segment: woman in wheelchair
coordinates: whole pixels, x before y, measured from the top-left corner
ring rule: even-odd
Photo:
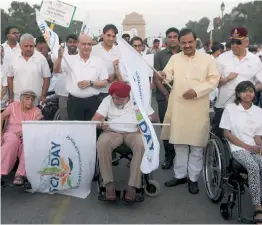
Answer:
[[[21,93],[20,101],[15,101],[9,104],[7,108],[1,114],[1,123],[6,122],[6,126],[2,132],[1,139],[1,184],[4,185],[3,176],[7,176],[13,168],[17,160],[17,156],[19,159],[19,163],[13,183],[14,185],[19,186],[23,185],[26,178],[25,166],[24,157],[23,146],[22,125],[22,121],[29,120],[40,120],[42,117],[41,111],[36,107],[35,108],[34,103],[37,95],[32,91],[28,90]]]
[[[255,214],[254,221],[257,223],[262,223],[262,216],[261,197],[260,174],[262,171],[262,122],[262,109],[252,104],[255,97],[255,86],[249,81],[243,81],[236,86],[235,93],[235,103],[230,104],[226,107],[221,120],[220,128],[224,129],[224,136],[229,142],[229,143],[233,158],[239,162],[244,167],[245,167],[248,173],[248,182],[253,204],[255,207]]]
[[[133,108],[133,104],[130,99],[129,94],[131,89],[129,85],[124,82],[113,82],[109,90],[110,95],[103,100],[92,120],[97,121],[102,121],[106,120],[113,123],[111,124],[102,124],[100,128],[102,128],[104,132],[99,137],[97,143],[97,148],[100,171],[104,186],[106,190],[105,195],[106,200],[112,201],[116,200],[116,191],[113,178],[112,163],[112,153],[119,145],[124,144],[130,148],[133,154],[130,166],[130,174],[127,191],[124,197],[125,201],[135,201],[136,197],[136,191],[141,188],[141,175],[140,166],[144,151],[144,146],[142,138],[137,126],[136,114]],[[152,120],[158,120],[151,106],[148,112],[149,118]]]

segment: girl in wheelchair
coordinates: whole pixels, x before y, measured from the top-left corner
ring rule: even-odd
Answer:
[[[260,193],[261,193],[260,178],[261,178],[260,174],[262,171],[262,122],[262,109],[252,104],[255,97],[255,87],[251,81],[243,81],[236,86],[235,93],[235,103],[229,104],[224,110],[220,125],[220,128],[224,129],[224,136],[229,142],[233,158],[238,161],[241,165],[247,169],[248,173],[248,182],[253,204],[255,207],[254,223],[262,223],[262,211]]]

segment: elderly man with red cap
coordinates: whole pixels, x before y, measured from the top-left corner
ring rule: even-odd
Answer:
[[[104,132],[99,137],[97,144],[97,148],[99,161],[99,165],[104,187],[106,188],[106,200],[115,200],[116,196],[112,168],[112,151],[123,143],[132,150],[133,154],[130,166],[130,174],[127,191],[124,197],[126,201],[134,201],[136,197],[136,190],[141,188],[141,175],[140,166],[144,151],[144,147],[143,140],[137,125],[136,115],[133,107],[133,103],[130,97],[130,93],[131,87],[125,82],[120,81],[112,83],[109,89],[109,94],[102,102],[92,120],[97,121],[103,121],[107,120],[110,124],[104,124],[100,125]],[[149,119],[156,122],[157,118],[152,108],[150,106],[148,110]]]
[[[222,129],[219,128],[220,121],[225,107],[230,103],[233,103],[235,96],[234,94],[236,86],[243,81],[249,81],[253,82],[256,86],[256,90],[259,91],[262,89],[262,85],[257,78],[262,72],[262,64],[258,56],[255,55],[247,50],[249,43],[248,34],[248,30],[244,27],[235,27],[237,28],[232,28],[231,33],[230,42],[231,40],[231,50],[222,54],[217,58],[218,68],[221,78],[219,82],[219,91],[217,100],[215,106],[215,110],[214,125],[213,130],[216,135],[223,137]]]

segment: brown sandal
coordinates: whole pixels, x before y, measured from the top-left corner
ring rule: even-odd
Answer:
[[[16,186],[20,186],[24,185],[25,179],[25,177],[20,175],[16,175],[14,179],[13,184]]]
[[[135,187],[131,187],[129,186],[125,194],[124,199],[125,201],[130,202],[134,202],[136,199],[136,189]]]

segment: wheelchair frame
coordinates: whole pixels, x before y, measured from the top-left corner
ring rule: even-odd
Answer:
[[[224,198],[226,201],[220,204],[220,213],[222,217],[226,220],[230,220],[232,217],[232,211],[237,202],[238,218],[238,222],[243,223],[253,223],[253,220],[246,218],[242,216],[242,195],[245,191],[244,186],[248,186],[247,172],[245,168],[232,158],[230,147],[226,139],[221,139],[211,133],[211,137],[204,153],[204,162],[203,173],[204,183],[207,195],[210,200],[214,203],[220,203]],[[228,188],[229,194],[225,197],[225,186],[229,187]]]
[[[160,187],[159,183],[155,180],[153,180],[153,178],[152,173],[150,174],[142,174],[141,179],[141,188],[137,189],[136,202],[143,202],[145,198],[145,195],[152,197],[157,197],[160,193]],[[100,173],[98,156],[96,156],[96,163],[94,177],[93,181],[97,181],[98,199],[102,201],[106,201],[105,194],[105,187],[103,187],[103,181]],[[122,144],[113,151],[115,153],[120,156],[118,158],[111,163],[118,162],[123,159],[127,159],[130,163],[132,159],[132,152],[126,145]],[[120,190],[116,190],[117,200],[120,200],[121,196],[121,192]],[[125,194],[125,189],[123,195],[124,196]]]

